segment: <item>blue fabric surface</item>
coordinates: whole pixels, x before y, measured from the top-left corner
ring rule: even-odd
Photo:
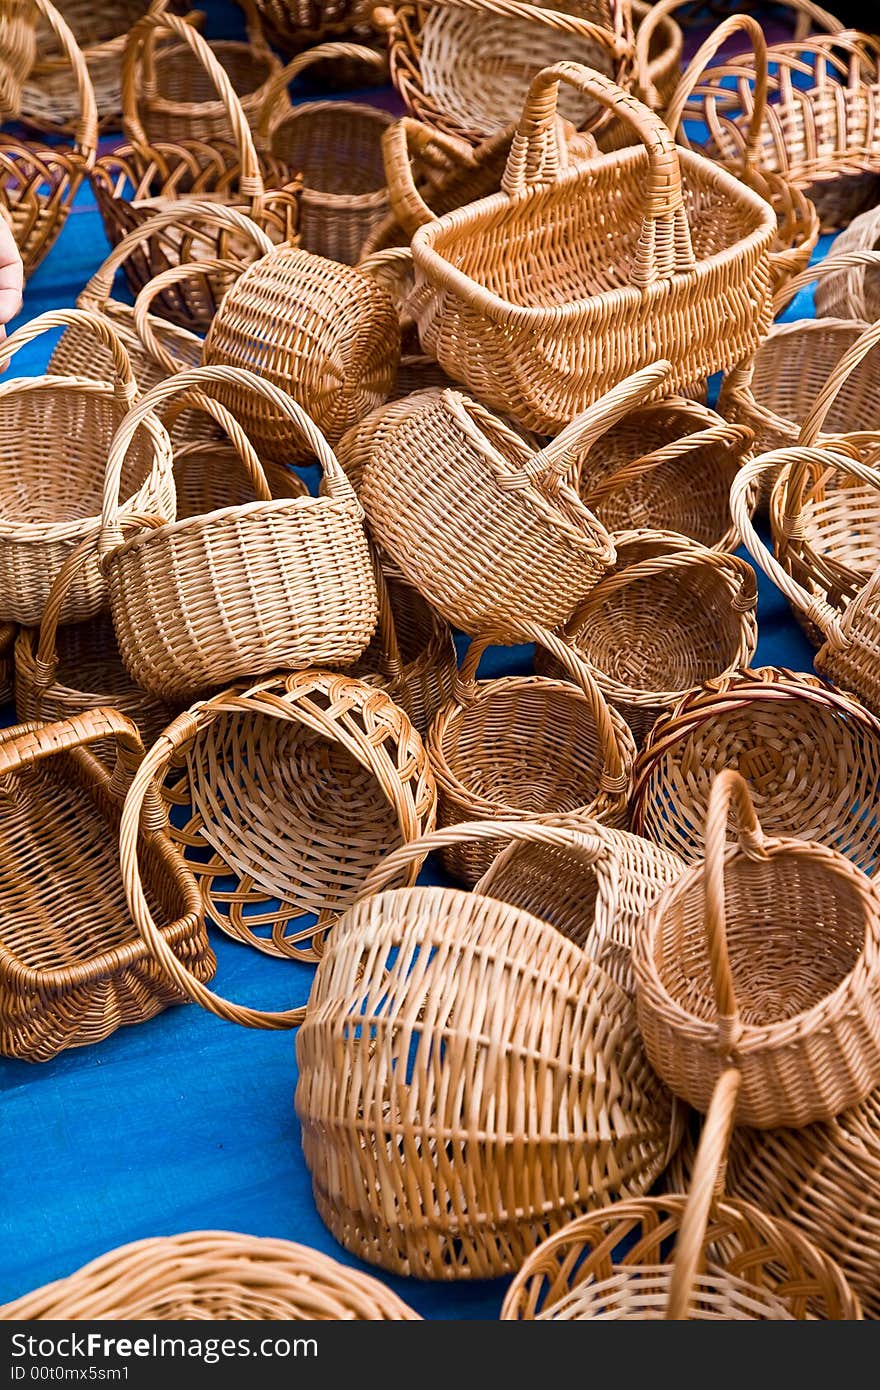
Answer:
[[[112,1247],[137,1238],[201,1228],[222,1228],[295,1239],[356,1264],[332,1239],[316,1214],[292,1105],[297,1070],[292,1034],[254,1032],[223,1023],[193,1006],[172,1009],[147,1024],[121,1030],[98,1046],[66,1052],[50,1063],[37,1066],[8,1061],[0,1063],[0,1171],[4,1174],[0,1223],[0,1302],[66,1273]],[[54,251],[29,282],[21,322],[50,307],[70,304],[109,249],[87,190],[82,192]],[[305,1002],[313,972],[304,966],[271,960],[212,931],[219,964],[215,988],[240,1002],[276,1009]],[[423,1315],[436,1318],[495,1318],[504,1295],[505,1281],[440,1286],[389,1277],[388,1282]],[[811,669],[812,653],[781,596],[759,575],[760,638],[756,662]],[[487,673],[528,669],[528,649],[490,651],[482,669]],[[51,345],[45,338],[16,356],[11,372],[30,375],[42,367]],[[808,294],[786,316],[813,312]]]

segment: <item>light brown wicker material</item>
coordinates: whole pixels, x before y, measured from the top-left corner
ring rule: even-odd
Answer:
[[[375,278],[356,269],[289,246],[281,246],[247,269],[232,287],[210,326],[204,349],[205,363],[257,369],[264,380],[291,394],[310,415],[331,444],[391,392],[401,347],[398,314],[390,294]],[[228,401],[261,455],[273,461],[291,463],[303,457],[302,439],[280,413],[255,400],[251,392],[238,392]]]
[[[562,639],[576,648],[608,702],[625,718],[640,745],[660,714],[677,704],[688,690],[749,665],[757,644],[757,589],[754,570],[744,559],[710,550],[674,532],[646,531],[625,532],[614,537],[618,563],[599,581],[561,630]],[[540,654],[535,664],[539,673],[562,674],[556,664]]]
[[[13,698],[14,652],[17,634],[16,625],[9,623],[0,624],[0,705],[8,704]]]
[[[31,70],[36,54],[36,28],[37,10],[32,0],[3,0],[0,10],[0,119],[5,120],[17,117],[20,111],[23,85]]]
[[[859,215],[834,241],[831,253],[835,261],[843,255],[855,252],[878,252],[876,260],[871,263],[861,262],[853,264],[849,269],[826,277],[815,289],[815,309],[817,317],[848,318],[870,323],[880,318],[880,204]]]
[[[680,876],[686,866],[678,856],[629,833],[574,814],[551,819],[550,823],[569,832],[569,842],[561,845],[515,841],[501,851],[474,888],[476,892],[505,902],[549,923],[588,953],[631,997],[635,992],[632,952],[640,922],[660,893]]]
[[[144,903],[134,834],[152,775],[162,784],[166,800],[191,809],[190,821],[170,832],[184,852],[195,852],[189,867],[199,880],[209,917],[227,934],[273,956],[309,962],[318,958],[326,931],[355,898],[367,874],[388,848],[415,840],[435,824],[436,790],[424,746],[403,711],[382,691],[348,676],[315,671],[267,680],[247,690],[238,686],[194,707],[171,724],[146,756],[144,775],[134,780],[122,820],[122,861],[131,910],[143,934],[181,989],[218,1016],[249,1026],[279,1029],[298,1025],[303,1009],[271,1014],[226,1003],[194,981],[157,942],[155,925]],[[403,885],[415,881],[416,865],[398,878]],[[315,914],[317,922],[302,923],[303,914]]]
[[[423,353],[419,343],[417,327],[408,309],[408,302],[416,281],[411,251],[408,245],[385,247],[362,258],[358,264],[358,269],[374,278],[389,291],[397,307],[401,336],[401,355],[389,400],[397,400],[431,387],[450,387],[456,390],[456,384],[431,357]]]
[[[345,32],[355,27],[358,19],[364,18],[372,7],[370,3],[364,4],[362,0],[254,0],[267,34],[282,52],[294,53],[328,34]]]
[[[152,388],[131,411],[113,439],[105,476],[100,551],[122,660],[137,684],[163,698],[182,699],[242,677],[323,664],[351,665],[367,647],[377,619],[377,597],[360,507],[353,489],[320,431],[295,401],[254,373],[223,367],[203,367],[182,373]],[[172,522],[144,516],[144,531],[130,539],[122,538],[118,483],[139,425],[162,403],[183,392],[219,393],[251,393],[288,421],[323,471],[323,495],[274,499],[256,456],[253,481],[257,500]]]
[[[228,76],[200,35],[185,21],[169,14],[147,16],[131,31],[123,56],[124,129],[129,143],[97,160],[89,178],[110,245],[146,222],[170,201],[198,198],[238,207],[269,233],[274,243],[287,242],[295,235],[299,181],[289,169],[272,160],[259,158],[248,122]],[[204,69],[223,104],[235,137],[233,142],[185,140],[150,145],[139,114],[140,61],[144,47],[157,35],[181,40]],[[216,236],[190,236],[186,221],[177,229],[168,226],[159,242],[150,244],[149,274],[144,277],[142,260],[130,257],[124,264],[126,276],[135,294],[158,272],[187,259],[227,259],[228,251]],[[181,301],[161,309],[183,327],[206,330],[230,279],[221,277],[211,284],[208,296],[201,285],[191,299],[181,293]]]
[[[791,1227],[766,1215],[759,1207],[725,1196],[725,1169],[740,1081],[737,1071],[729,1070],[720,1078],[703,1131],[688,1195],[658,1196],[619,1202],[596,1214],[581,1216],[531,1253],[508,1290],[500,1317],[507,1320],[861,1320],[860,1302],[836,1264]]]
[[[72,1274],[0,1307],[0,1320],[28,1321],[157,1320],[181,1321],[354,1320],[418,1320],[418,1315],[381,1282],[310,1248],[284,1240],[219,1231],[197,1231],[171,1237],[142,1240],[111,1251]]]
[[[712,782],[705,828],[705,862],[691,867],[658,901],[642,924],[633,953],[639,1023],[650,1062],[673,1091],[701,1111],[707,1109],[719,1075],[728,1064],[742,1071],[737,1122],[763,1128],[802,1125],[829,1118],[864,1099],[880,1082],[880,901],[868,877],[839,853],[814,841],[763,835],[744,778],[727,768]],[[726,846],[727,821],[732,808],[738,820],[737,845]]]
[[[79,186],[95,160],[97,145],[97,117],[94,94],[83,56],[72,33],[59,12],[48,0],[33,0],[33,16],[39,15],[48,23],[60,46],[65,62],[73,73],[77,104],[77,117],[71,147],[44,148],[10,134],[0,136],[0,204],[12,227],[22,258],[25,273],[28,277],[53,246],[62,229]],[[0,62],[0,84],[4,66]]]
[[[430,887],[386,891],[391,880],[430,849],[467,834],[568,844],[570,832],[511,820],[438,832],[393,853],[369,876],[362,895],[329,938],[297,1040],[299,1080],[295,1099],[320,1216],[348,1250],[397,1273],[444,1280],[501,1275],[515,1269],[540,1240],[579,1211],[648,1189],[680,1138],[679,1114],[644,1058],[632,1003],[598,965],[553,927],[510,905],[453,889]]]
[[[628,374],[661,357],[673,363],[666,390],[680,389],[751,355],[770,326],[770,251],[777,226],[769,205],[723,169],[676,145],[659,117],[603,76],[575,63],[558,63],[533,79],[499,193],[418,229],[412,243],[418,281],[411,305],[424,349],[486,404],[505,410],[530,427],[553,433]],[[554,119],[559,82],[587,92],[630,124],[642,143],[565,168]]]
[[[719,414],[694,400],[673,396],[631,411],[594,442],[578,467],[577,486],[583,502],[612,533],[645,527],[678,532],[716,551],[734,551],[741,543],[730,518],[729,493],[734,477],[749,455],[753,434],[747,426],[728,423]]]
[[[103,707],[56,724],[30,723],[3,730],[0,739],[0,850],[4,862],[0,940],[0,1053],[31,1061],[48,1060],[64,1048],[98,1042],[122,1025],[146,1020],[170,1004],[184,999],[134,928],[126,908],[116,840],[128,778],[144,752],[135,725],[114,710]],[[143,821],[132,830],[143,869],[143,880],[164,949],[201,980],[211,978],[215,963],[205,935],[197,886],[168,838],[165,814],[153,790],[145,800]],[[113,737],[119,746],[119,760],[113,773],[91,756],[87,745]]]
[[[871,875],[880,867],[880,826],[875,811],[880,769],[880,721],[854,698],[812,677],[772,667],[736,674],[691,693],[656,723],[638,759],[632,803],[632,830],[676,852],[689,863],[702,858],[704,827],[710,787],[717,772],[727,767],[737,768],[747,781],[766,834],[792,834],[829,845]]]
[[[511,676],[479,681],[475,679],[482,654],[495,638],[492,633],[472,642],[462,664],[453,700],[438,713],[429,733],[428,750],[440,793],[439,825],[452,826],[458,822],[511,816],[530,821],[573,811],[614,827],[626,825],[635,744],[624,719],[609,706],[578,653],[544,629],[525,626],[521,638],[542,644],[565,670],[568,679]],[[443,858],[449,872],[472,885],[487,871],[495,856],[496,847],[479,842],[451,843]]]
[[[411,113],[430,126],[478,145],[518,119],[528,84],[535,74],[562,55],[627,83],[635,60],[629,3],[624,0],[571,0],[566,11],[509,0],[419,0],[373,11],[373,21],[388,29],[392,80]],[[561,113],[581,129],[608,120],[608,112],[592,93],[583,91],[566,97]]]
[[[0,476],[0,620],[38,625],[58,570],[79,540],[98,534],[102,480],[114,431],[138,393],[126,352],[107,319],[87,311],[62,309],[45,312],[19,329],[0,346],[0,366],[5,366],[23,346],[52,329],[73,325],[92,331],[96,342],[113,355],[115,385],[73,377],[42,376],[7,380],[0,386],[0,452],[4,461]],[[174,509],[171,445],[167,432],[152,412],[147,412],[134,436],[123,472],[121,517],[138,510],[172,517]],[[79,574],[61,614],[61,622],[83,621],[107,605],[107,588],[93,558]]]

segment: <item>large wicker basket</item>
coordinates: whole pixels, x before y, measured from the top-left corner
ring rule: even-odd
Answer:
[[[663,357],[673,363],[666,389],[679,389],[751,356],[770,325],[770,253],[777,224],[768,203],[715,164],[676,145],[659,117],[608,79],[575,63],[559,63],[534,78],[504,176],[503,192],[445,216],[417,231],[412,243],[418,281],[412,304],[424,349],[486,404],[505,410],[530,427],[554,433],[629,373]],[[630,124],[643,143],[564,168],[554,115],[559,82],[587,92]]]
[[[501,1316],[511,1320],[847,1320],[863,1317],[858,1299],[835,1262],[787,1224],[767,1216],[760,1207],[725,1195],[725,1170],[740,1082],[738,1071],[729,1069],[719,1080],[701,1138],[688,1195],[655,1196],[616,1203],[601,1212],[579,1217],[531,1253],[508,1289]]]
[[[144,752],[135,725],[114,710],[104,707],[56,724],[31,723],[4,730],[0,739],[0,845],[4,863],[0,941],[0,1052],[34,1062],[51,1058],[63,1048],[98,1042],[124,1024],[143,1021],[183,997],[135,930],[127,910],[117,845],[121,809],[128,778]],[[214,959],[206,941],[197,886],[168,838],[165,815],[153,789],[144,806],[144,818],[133,830],[143,872],[143,885],[157,922],[156,935],[169,954],[201,981],[213,975]],[[90,755],[89,744],[114,737],[120,751],[114,773]]]
[[[648,1190],[680,1140],[679,1115],[644,1058],[632,1002],[594,961],[552,926],[502,902],[448,888],[420,887],[388,891],[387,885],[406,867],[449,838],[444,831],[396,851],[376,869],[328,941],[297,1041],[299,1072],[296,1105],[319,1213],[336,1237],[353,1253],[396,1273],[446,1280],[494,1276],[513,1271],[541,1239],[580,1211]],[[553,844],[570,842],[568,831],[512,821],[476,830]]]
[[[0,1320],[119,1321],[417,1320],[419,1316],[381,1282],[310,1248],[284,1240],[220,1231],[196,1231],[170,1237],[142,1240],[111,1251],[72,1274],[0,1307]]]

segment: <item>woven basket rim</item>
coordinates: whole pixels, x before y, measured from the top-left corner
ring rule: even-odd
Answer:
[[[197,515],[165,522],[162,527],[143,531],[125,540],[110,552],[107,562],[129,553],[134,549],[160,545],[171,537],[187,532],[204,533],[217,526],[255,519],[270,514],[311,510],[319,506],[326,510],[330,506],[336,511],[357,516],[359,505],[355,498],[323,496],[317,497],[307,494],[273,499],[269,501],[257,500],[242,504],[235,504]]]

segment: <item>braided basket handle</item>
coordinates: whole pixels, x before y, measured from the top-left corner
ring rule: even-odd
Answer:
[[[501,186],[511,199],[524,198],[531,188],[555,182],[560,166],[560,146],[556,118],[559,82],[563,82],[588,95],[632,128],[646,149],[648,167],[645,188],[646,203],[633,271],[634,286],[643,289],[658,281],[694,270],[696,263],[684,204],[679,159],[674,137],[658,115],[636,98],[622,89],[608,77],[576,62],[560,62],[539,72],[531,81],[520,123],[512,143]]]
[[[79,107],[79,113],[74,132],[74,151],[87,169],[91,169],[96,159],[98,136],[98,115],[93,83],[82,51],[71,29],[63,16],[49,0],[35,0],[35,8],[44,17],[58,41],[61,49],[72,69]]]
[[[18,350],[44,333],[63,327],[82,327],[88,329],[110,353],[115,395],[125,411],[138,399],[138,389],[127,350],[107,317],[89,309],[77,308],[49,310],[33,318],[0,343],[0,372],[4,369]]]
[[[387,59],[386,55],[364,45],[342,41],[322,43],[305,50],[296,56],[284,67],[273,75],[266,87],[263,99],[254,122],[254,132],[258,141],[265,145],[269,142],[274,124],[273,115],[282,120],[291,108],[285,107],[279,116],[278,106],[288,87],[308,68],[319,62],[345,59],[358,62],[381,73],[387,72]]]
[[[754,440],[754,431],[747,426],[720,421],[688,434],[683,434],[667,443],[624,463],[604,478],[597,479],[582,497],[585,505],[593,509],[620,490],[639,480],[645,473],[658,469],[703,447],[737,448],[743,452]],[[665,404],[673,403],[683,408],[693,405],[697,412],[706,408],[682,398],[670,398]]]
[[[417,187],[413,167],[414,160],[429,158],[432,151],[438,151],[447,157],[454,167],[475,168],[477,163],[472,147],[462,139],[434,129],[413,117],[407,115],[386,128],[382,137],[382,154],[391,212],[405,235],[410,236],[421,226],[436,219]]]
[[[273,242],[260,227],[238,209],[193,198],[173,201],[170,205],[152,210],[148,220],[127,234],[114,248],[98,270],[91,277],[79,296],[78,305],[83,308],[101,308],[110,297],[116,273],[134,251],[152,239],[156,232],[172,227],[178,228],[190,221],[237,233],[252,243],[260,256],[267,254],[273,249]]]
[[[677,1236],[665,1317],[669,1320],[687,1320],[695,1281],[706,1256],[706,1235],[710,1216],[714,1206],[723,1196],[727,1157],[741,1082],[741,1073],[735,1068],[729,1068],[719,1076],[706,1117],[697,1151],[685,1210]]]
[[[148,355],[172,377],[189,364],[181,364],[159,340],[155,332],[153,317],[150,311],[154,300],[168,288],[196,277],[228,273],[241,274],[246,267],[241,262],[227,259],[215,259],[203,261],[187,261],[169,267],[151,279],[136,297],[133,313],[136,332]],[[179,329],[186,334],[188,339],[201,350],[202,340],[189,330]]]
[[[191,24],[175,15],[165,12],[158,14],[147,14],[131,28],[123,51],[122,79],[123,128],[131,144],[142,150],[150,150],[149,142],[137,111],[138,101],[139,69],[146,53],[150,53],[157,37],[163,33],[181,39],[190,49],[208,74],[224,107],[232,131],[240,166],[238,185],[241,196],[257,206],[265,193],[260,163],[248,121],[229,77],[214,55],[208,44]]]
[[[744,172],[748,174],[760,168],[761,160],[761,133],[766,113],[768,93],[768,51],[766,39],[760,25],[752,16],[742,13],[733,15],[718,25],[697,52],[680,81],[666,111],[666,124],[677,139],[683,134],[680,130],[686,104],[713,57],[732,34],[742,30],[750,40],[754,51],[755,71],[752,108],[744,144]]]

